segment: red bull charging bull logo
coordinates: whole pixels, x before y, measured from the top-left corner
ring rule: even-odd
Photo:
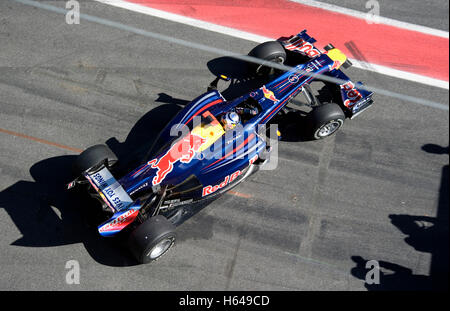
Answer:
[[[278,100],[275,96],[273,91],[269,90],[264,86],[261,88],[264,94],[264,97],[274,102],[277,102]]]
[[[153,178],[152,183],[154,185],[160,184],[173,169],[175,163],[179,161],[183,163],[189,163],[193,158],[195,154],[200,148],[207,140],[200,136],[191,133],[176,141],[166,153],[158,159],[153,159],[146,164],[157,169],[156,176]]]
[[[341,65],[342,65],[340,61],[334,61],[334,63],[333,64],[329,66],[330,71],[334,70],[335,69],[339,69]]]

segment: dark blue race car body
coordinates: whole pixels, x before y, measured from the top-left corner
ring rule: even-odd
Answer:
[[[314,40],[304,31],[281,43],[288,53],[300,53],[308,58],[306,62],[296,65],[293,70],[282,72],[263,86],[233,100],[225,100],[218,90],[213,90],[198,97],[180,111],[160,134],[158,140],[165,142],[159,150],[150,154],[141,165],[119,178],[115,178],[106,164],[83,173],[96,195],[113,216],[97,228],[102,236],[113,236],[142,216],[151,217],[157,214],[168,215],[180,207],[211,198],[230,189],[266,163],[270,151],[265,134],[260,129],[274,118],[287,103],[305,89],[306,85],[316,79],[318,74],[338,79],[343,82],[336,85],[337,102],[347,118],[352,118],[372,104],[372,93],[360,88],[358,83],[354,83],[339,69],[345,61],[338,50],[320,51],[313,46]],[[258,110],[257,114],[242,120],[242,124],[229,134],[223,129],[220,120],[221,115],[244,105],[250,105]]]

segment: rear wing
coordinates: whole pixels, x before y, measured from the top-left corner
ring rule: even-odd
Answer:
[[[111,210],[114,214],[110,219],[98,226],[99,233],[103,236],[111,236],[116,234],[133,222],[135,220],[139,213],[141,206],[139,201],[134,202],[118,181],[113,176],[106,166],[92,173],[85,172],[84,175],[94,189],[100,196],[104,202]]]

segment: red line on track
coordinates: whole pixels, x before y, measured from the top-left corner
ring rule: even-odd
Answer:
[[[316,47],[320,48],[331,42],[351,58],[362,59],[357,55],[353,55],[344,43],[353,42],[367,62],[447,81],[449,80],[449,40],[444,38],[382,24],[368,24],[365,20],[350,16],[304,5],[284,0],[254,0],[250,1],[238,0],[127,0],[153,8],[261,35],[274,38],[295,34],[306,28],[310,34],[318,40]]]
[[[228,193],[234,196],[235,196],[248,199],[254,197],[250,194],[249,194],[238,192],[233,190],[229,190]]]
[[[30,140],[44,144],[59,148],[64,149],[78,153],[81,153],[83,150],[76,148],[71,147],[57,143],[42,139],[31,136],[16,132],[0,128],[0,132],[6,134],[26,139]]]

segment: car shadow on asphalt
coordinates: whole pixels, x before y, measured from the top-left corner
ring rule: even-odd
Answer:
[[[93,223],[94,219],[98,219],[100,215],[96,213],[98,203],[89,199],[87,194],[77,190],[67,191],[64,185],[72,179],[70,168],[76,156],[68,155],[54,157],[40,161],[30,168],[30,173],[35,181],[27,181],[21,180],[0,192],[0,205],[8,214],[22,235],[18,240],[12,242],[11,245],[21,247],[54,247],[78,243],[82,243],[93,259],[102,264],[114,266],[134,265],[133,259],[122,249],[114,244],[112,240],[102,239],[97,232]],[[67,260],[73,258],[69,251]]]
[[[179,102],[169,101],[168,102],[156,107],[142,116],[131,129],[124,142],[120,142],[114,137],[107,140],[106,143],[111,150],[117,155],[121,162],[127,167],[130,165],[138,165],[152,150],[154,151],[158,149],[163,142],[158,141],[158,136],[161,131],[182,108],[179,104]]]
[[[65,185],[74,179],[71,172],[71,167],[77,155],[65,155],[45,159],[32,165],[30,171],[33,181],[21,180],[0,192],[0,205],[8,214],[22,235],[18,240],[12,241],[11,245],[22,247],[53,247],[81,243],[93,259],[101,264],[111,266],[131,266],[137,264],[122,241],[114,239],[101,237],[98,233],[97,226],[103,219],[95,200],[91,199],[87,193],[78,189],[66,190]],[[168,94],[160,93],[155,101],[163,104],[148,112],[137,121],[123,142],[119,142],[114,136],[105,142],[119,158],[119,173],[125,173],[130,167],[135,168],[147,158],[151,150],[156,152],[163,142],[157,140],[158,134],[183,107],[191,102],[188,100],[175,98]],[[231,58],[221,58],[209,61],[208,66],[211,71],[232,77],[231,83],[223,92],[224,96],[235,97],[263,82],[246,75],[244,65],[239,60]],[[212,202],[208,202],[186,209],[185,217],[177,221],[177,225],[185,223],[180,230],[180,242],[190,239],[210,239],[213,233],[210,220],[207,215],[200,215],[187,222],[185,222]],[[286,114],[276,117],[275,121],[285,126],[297,128],[289,135],[284,135],[286,141],[301,141],[302,137],[296,136],[299,120],[304,117],[300,112],[290,111]],[[291,123],[284,122],[283,118],[289,119]]]
[[[77,155],[65,155],[45,159],[36,163],[29,169],[33,181],[21,180],[0,192],[0,206],[7,212],[22,236],[10,244],[19,247],[54,247],[73,244],[82,243],[91,257],[99,263],[110,266],[129,266],[137,264],[122,241],[115,239],[100,237],[96,226],[104,220],[97,201],[90,198],[86,191],[77,187],[69,191],[65,189],[65,185],[73,179],[71,168]],[[114,137],[107,140],[106,143],[118,157],[121,164],[119,170],[137,164],[145,157],[160,131],[181,109],[179,103],[161,105],[153,109],[140,118],[130,131],[124,142],[120,142]],[[73,257],[68,253],[68,260]]]
[[[96,262],[108,266],[121,267],[138,265],[127,248],[126,240],[122,238],[105,238],[100,236],[96,227],[106,219],[100,209],[100,204],[89,196],[83,187],[76,187],[70,190],[66,190],[66,185],[75,178],[70,170],[77,155],[63,155],[42,160],[32,165],[29,171],[33,181],[21,180],[0,192],[0,207],[6,211],[23,237],[11,242],[11,245],[19,247],[54,247],[82,243],[89,254]],[[158,135],[171,119],[189,102],[161,95],[156,101],[164,103],[151,110],[141,117],[132,128],[124,141],[120,142],[114,137],[108,139],[106,143],[119,158],[119,164],[118,173],[125,173],[136,167],[151,154],[150,149],[158,151]],[[191,239],[210,239],[213,233],[212,228],[209,224],[210,220],[207,215],[200,215],[191,220],[187,221],[214,201],[210,200],[184,208],[182,217],[175,219],[177,226],[184,224],[181,228],[177,229],[179,236],[178,243]],[[67,260],[72,259],[73,255],[69,253]]]
[[[407,290],[429,290],[448,291],[449,273],[449,165],[445,165],[442,169],[441,180],[437,213],[436,217],[405,215],[394,214],[389,216],[391,223],[399,229],[403,234],[407,235],[404,241],[418,252],[431,253],[431,263],[429,271],[429,275],[423,275],[413,274],[411,269],[397,264],[384,261],[379,261],[380,275],[379,284],[371,284],[365,283],[365,287],[369,290],[374,291]],[[359,256],[352,256],[352,260],[357,264],[351,271],[351,274],[357,278],[362,280],[366,280],[366,276],[369,270],[365,267],[368,260]],[[449,153],[449,148],[432,144],[428,144],[421,147],[425,152],[440,155]]]

